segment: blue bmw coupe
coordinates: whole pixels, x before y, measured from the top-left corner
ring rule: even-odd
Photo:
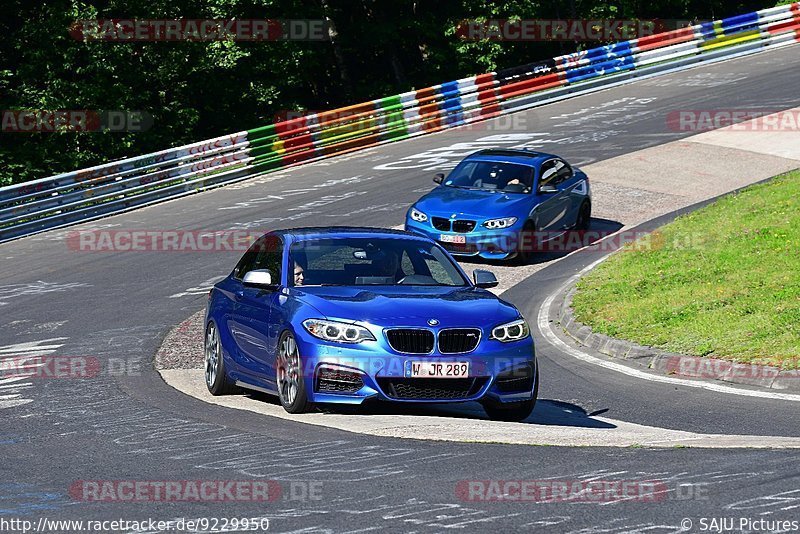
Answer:
[[[559,238],[567,231],[588,229],[591,216],[591,193],[587,175],[558,156],[525,150],[503,149],[487,149],[471,154],[459,163],[446,178],[440,173],[433,180],[440,185],[417,201],[408,211],[404,228],[408,231],[427,236],[437,241],[453,255],[502,260],[518,257],[522,262],[528,261],[536,250],[545,250],[546,242]]]
[[[358,405],[369,399],[406,403],[481,402],[490,418],[522,421],[532,412],[538,392],[538,372],[533,342],[527,323],[516,308],[485,289],[498,285],[495,276],[487,271],[475,270],[471,280],[443,248],[428,238],[396,230],[334,227],[274,231],[263,236],[246,252],[228,277],[216,284],[209,294],[205,323],[205,382],[211,394],[220,395],[244,388],[276,395],[287,412],[300,413],[319,403]]]

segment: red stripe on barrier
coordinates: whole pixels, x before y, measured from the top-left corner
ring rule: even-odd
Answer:
[[[793,15],[791,19],[775,24],[769,26],[767,30],[770,35],[775,35],[795,31],[796,37],[800,36],[800,3],[795,3],[790,6],[790,13]]]
[[[493,83],[495,80],[494,73],[486,73],[488,74],[483,74],[476,76],[474,84],[478,86],[488,83]]]
[[[298,117],[286,121],[275,123],[275,131],[281,139],[291,136],[292,133],[298,130],[303,130],[307,128],[308,124],[308,117]]]
[[[774,35],[784,33],[788,33],[789,31],[796,30],[800,27],[800,21],[795,19],[791,19],[769,27],[767,32],[771,35]]]
[[[285,140],[283,143],[283,148],[288,151],[291,150],[295,150],[305,148],[309,148],[313,146],[313,139],[312,134],[308,133],[303,135],[297,136],[293,138]]]
[[[640,38],[636,41],[635,46],[641,52],[659,48],[690,41],[695,38],[694,30],[689,27],[645,37]]]
[[[503,86],[499,88],[499,93],[503,99],[562,85],[566,83],[564,79],[564,73],[559,72],[532,79]]]
[[[426,100],[436,96],[436,90],[432,87],[429,87],[417,90],[414,97],[418,100]]]
[[[380,140],[377,134],[370,135],[337,143],[328,147],[323,147],[321,150],[323,154],[335,154],[355,148],[371,145],[376,143]]]
[[[289,165],[301,162],[315,157],[318,153],[317,149],[313,148],[305,151],[298,152],[294,152],[290,154],[286,154],[281,157],[281,161],[283,165]]]

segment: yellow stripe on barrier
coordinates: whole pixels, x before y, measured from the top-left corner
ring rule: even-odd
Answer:
[[[700,44],[700,49],[703,51],[707,51],[734,45],[741,44],[746,42],[760,39],[760,30],[752,30],[752,31],[740,33],[706,41]]]

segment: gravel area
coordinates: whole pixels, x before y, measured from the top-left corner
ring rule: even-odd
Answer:
[[[203,367],[203,322],[205,311],[204,309],[197,312],[190,317],[173,328],[165,338],[155,357],[155,368],[160,369],[194,369]]]

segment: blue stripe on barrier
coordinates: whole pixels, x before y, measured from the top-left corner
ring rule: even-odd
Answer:
[[[442,84],[438,92],[443,95],[448,96],[451,94],[460,96],[461,92],[459,88],[459,83],[454,81],[455,82],[449,82]]]
[[[439,92],[446,98],[440,104],[440,109],[449,113],[443,118],[442,123],[451,126],[463,123],[463,118],[461,97],[461,93],[458,82],[448,82],[441,85]]]
[[[581,59],[587,59],[593,62],[602,61],[614,57],[622,55],[627,55],[631,54],[631,41],[625,41],[616,44],[594,48],[586,51],[585,56]]]
[[[702,39],[705,40],[714,39],[718,37],[716,29],[716,24],[713,22],[705,22],[701,23],[700,32],[699,32]]]
[[[745,31],[749,31],[757,28],[759,23],[759,17],[758,13],[750,13],[731,17],[722,20],[722,26],[726,35]]]
[[[462,124],[464,120],[463,108],[460,97],[445,100],[440,103],[440,109],[449,113],[443,120],[443,123],[449,125]]]
[[[573,69],[567,70],[565,74],[568,82],[573,83],[616,72],[633,69],[635,65],[633,56],[628,55],[610,59],[606,61]]]

